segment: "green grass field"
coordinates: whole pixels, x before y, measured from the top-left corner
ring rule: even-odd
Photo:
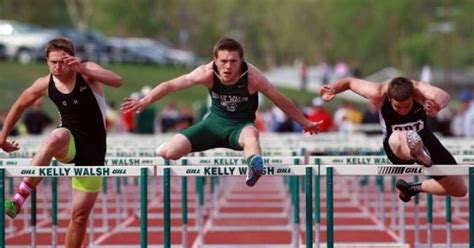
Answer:
[[[149,65],[134,65],[110,64],[103,67],[112,70],[122,76],[124,83],[122,87],[116,88],[104,87],[107,101],[113,101],[120,105],[123,98],[128,96],[133,92],[140,91],[146,85],[153,87],[159,83],[190,71],[192,69],[153,66]],[[0,62],[0,98],[3,102],[0,106],[0,111],[7,111],[25,88],[26,89],[36,78],[48,74],[46,63],[36,63],[24,65],[10,62]],[[178,105],[185,104],[191,104],[194,106],[205,101],[207,94],[207,90],[203,87],[198,86],[166,96],[162,101],[156,103],[158,109],[161,109],[168,101],[175,101]],[[298,104],[307,104],[316,96],[314,94],[283,88],[278,89]],[[49,113],[55,115],[56,109],[54,105],[49,100],[45,100],[44,108]]]

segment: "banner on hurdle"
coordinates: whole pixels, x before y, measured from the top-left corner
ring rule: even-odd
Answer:
[[[243,176],[247,175],[248,167],[243,165],[238,166],[202,165],[195,165],[191,166],[160,166],[156,167],[156,176],[163,176],[166,169],[170,169],[170,175],[173,176]],[[317,168],[314,167],[314,165],[280,165],[276,166],[270,165],[272,166],[265,166],[263,175],[268,176],[280,176],[301,175],[305,175],[307,167],[312,168],[314,174],[317,174]]]
[[[223,157],[184,157],[177,161],[176,160],[176,164],[199,165],[204,165],[208,166],[217,165],[247,165],[247,161],[243,158]],[[304,156],[289,156],[287,157],[263,157],[263,161],[265,165],[287,165],[304,164]]]
[[[388,158],[389,157],[378,155],[380,156],[373,156],[356,155],[352,156],[310,156],[308,160],[312,163],[317,164],[318,158],[321,165],[329,164],[334,165],[383,165],[392,164]],[[474,156],[464,155],[453,156],[459,164],[474,164]]]
[[[407,165],[381,165],[377,166],[371,165],[360,165],[356,166],[350,165],[321,165],[321,175],[326,175],[328,168],[333,168],[335,175],[382,175],[386,176],[393,175],[415,175],[438,176],[445,175],[449,176],[452,175],[456,175],[460,176],[469,175],[469,165],[435,165],[429,168],[421,166]]]
[[[70,177],[74,176],[78,177],[95,176],[111,177],[132,176],[141,176],[141,168],[147,168],[148,172],[148,175],[155,175],[155,166],[138,166],[134,167],[126,166],[116,167],[94,166],[50,166],[46,167],[32,166],[23,166],[21,167],[4,167],[7,176],[14,177]]]
[[[356,156],[311,156],[308,160],[312,163],[316,164],[319,158],[320,165],[330,165],[328,164],[335,165],[386,165],[391,163],[386,156],[363,156],[360,155]]]
[[[1,158],[0,161],[0,166],[30,166],[31,164],[32,159],[30,158],[18,158],[14,159],[10,158],[4,158],[6,159]]]
[[[104,166],[142,166],[161,165],[165,165],[165,160],[161,157],[106,157],[104,161]],[[32,159],[30,158],[10,159],[12,158],[4,159],[0,159],[0,166],[30,166]],[[62,163],[58,161],[58,164],[68,166],[72,164]]]
[[[243,152],[241,151],[237,151],[226,149],[211,149],[213,150],[209,150],[201,152],[196,152],[197,155],[207,157],[217,156],[228,157],[239,157],[243,156]],[[297,149],[269,149],[267,148],[266,150],[262,151],[262,155],[265,156],[293,156],[297,155],[301,152],[301,148]]]
[[[159,165],[163,165],[165,164],[165,160],[161,157],[106,157],[104,163],[105,161],[104,165],[109,166],[142,166]]]

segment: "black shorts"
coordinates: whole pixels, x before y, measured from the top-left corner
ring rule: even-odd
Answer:
[[[104,165],[105,161],[106,151],[106,137],[105,132],[103,135],[93,134],[88,134],[69,129],[75,140],[76,155],[71,162],[78,166],[91,166]]]
[[[420,136],[425,146],[428,150],[430,154],[434,165],[438,164],[443,165],[452,165],[450,164],[456,165],[457,163],[455,159],[452,155],[441,143],[434,134],[430,131],[425,130],[418,133]],[[394,154],[389,145],[388,141],[389,137],[384,140],[383,144],[385,152],[388,158],[393,164],[402,165],[414,164],[417,161],[413,160],[404,160],[399,158]],[[446,176],[433,176],[434,179],[438,180]]]

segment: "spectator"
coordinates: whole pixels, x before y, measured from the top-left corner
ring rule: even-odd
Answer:
[[[431,84],[432,79],[432,72],[431,67],[427,64],[425,64],[422,68],[420,77],[420,81]]]
[[[368,124],[366,129],[364,129],[365,134],[369,135],[373,135],[382,134],[382,131],[379,126],[380,121],[379,118],[380,118],[379,113],[376,106],[371,102],[369,102],[368,107],[368,109],[364,112],[362,120],[363,125],[364,124]],[[373,128],[370,124],[377,124],[377,126]]]
[[[356,61],[353,65],[352,71],[351,73],[353,77],[358,78],[363,78],[363,72],[360,62]]]
[[[255,125],[257,129],[260,133],[264,133],[267,132],[267,127],[265,117],[265,113],[261,110],[257,110],[256,115]]]
[[[464,114],[463,123],[464,137],[469,138],[473,138],[474,136],[474,103],[471,96],[470,92],[466,91],[465,91],[460,95],[460,99],[463,105],[465,105],[466,110]]]
[[[153,105],[149,105],[142,112],[136,115],[136,127],[135,132],[139,134],[153,134],[154,132],[154,126],[156,111],[155,107]]]
[[[26,112],[24,118],[23,117],[23,122],[26,127],[27,134],[38,135],[42,134],[44,129],[48,126],[52,124],[52,120],[42,109],[42,99],[38,98],[33,104],[30,109]]]
[[[116,104],[114,101],[110,101],[106,108],[106,124],[107,132],[116,132],[121,129],[119,117],[120,115],[116,109]]]
[[[123,121],[122,121],[124,128],[125,131],[129,133],[135,132],[136,126],[134,113],[130,112],[125,112],[127,113],[123,113],[122,118]],[[140,94],[137,92],[133,92],[130,96],[131,99],[140,99]]]
[[[136,115],[136,128],[135,132],[139,134],[153,134],[154,132],[154,126],[155,120],[156,110],[153,104],[151,104],[146,107],[143,111]],[[145,96],[146,95],[151,91],[151,87],[149,86],[144,86],[141,91],[141,96]]]
[[[194,118],[191,109],[188,105],[183,105],[180,109],[180,114],[177,121],[175,128],[175,131],[181,131],[189,127],[195,123]]]
[[[379,113],[376,106],[373,103],[369,102],[368,108],[366,112],[364,112],[362,120],[362,123],[367,124],[379,123]]]
[[[314,109],[313,108],[313,112],[309,115],[308,119],[313,122],[324,121],[319,125],[321,132],[328,132],[333,130],[333,121],[330,113],[325,110],[324,105],[324,101],[320,98],[318,97],[313,100],[312,104]]]
[[[7,112],[2,112],[4,111],[0,112],[0,130],[3,129],[4,123],[6,118]],[[13,127],[9,134],[9,136],[18,136],[19,134],[18,128],[17,127]]]
[[[308,76],[308,71],[306,63],[302,62],[300,66],[300,77],[301,85],[300,90],[305,91],[307,90]]]
[[[348,120],[354,124],[357,125],[361,124],[363,119],[363,114],[356,108],[352,102],[348,102],[347,109],[348,109],[347,114]]]
[[[274,105],[271,110],[271,123],[272,131],[275,132],[294,132],[293,124],[291,120],[289,120],[285,113],[280,109],[276,106]]]
[[[448,108],[443,108],[438,114],[436,118],[436,120],[438,124],[438,130],[441,134],[443,136],[452,136],[450,128],[450,124],[453,117],[453,115],[452,111]]]
[[[345,100],[342,100],[340,104],[334,113],[334,117],[333,119],[335,127],[338,131],[340,129],[343,123],[344,122],[348,120],[349,102]]]
[[[335,66],[334,71],[334,75],[335,79],[339,79],[345,77],[349,74],[349,69],[348,64],[343,61],[339,61]]]
[[[276,132],[281,133],[291,132],[295,132],[296,130],[293,124],[293,121],[285,114],[284,113],[284,118],[282,122],[278,125]]]
[[[450,124],[450,132],[452,136],[459,137],[463,137],[464,135],[464,115],[466,111],[468,106],[464,104],[461,103],[456,110],[456,112],[453,117]]]
[[[331,74],[331,69],[329,65],[328,65],[326,61],[322,61],[319,65],[318,68],[320,76],[321,84],[324,85],[328,84],[329,80],[330,82]]]
[[[179,119],[180,115],[175,103],[173,102],[169,102],[165,107],[163,110],[162,114],[161,123],[161,129],[163,133],[169,132],[173,132],[175,128],[175,126]]]

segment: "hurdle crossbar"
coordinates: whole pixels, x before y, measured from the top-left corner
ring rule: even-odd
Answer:
[[[474,247],[474,224],[472,223],[474,214],[474,166],[470,165],[435,165],[432,167],[428,168],[420,166],[415,166],[381,165],[320,165],[320,174],[326,176],[327,212],[327,248],[334,248],[334,218],[333,195],[333,176],[336,175],[343,176],[366,175],[372,176],[379,175],[385,176],[394,175],[415,175],[433,176],[446,175],[451,176],[455,175],[460,176],[469,176],[469,247]]]

